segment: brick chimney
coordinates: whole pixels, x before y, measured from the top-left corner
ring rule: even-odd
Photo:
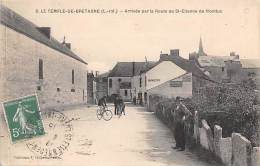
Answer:
[[[173,56],[179,56],[179,49],[174,49],[170,50],[170,55]]]
[[[50,27],[37,27],[38,30],[49,39],[50,39],[51,29]]]
[[[135,62],[132,62],[132,74],[134,77],[135,73]]]

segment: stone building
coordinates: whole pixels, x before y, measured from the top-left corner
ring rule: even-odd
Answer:
[[[93,72],[89,73],[87,73],[87,103],[91,104],[95,103],[94,92],[94,84],[95,74],[94,76]]]
[[[119,95],[126,101],[132,101],[132,95],[131,91],[132,87],[131,81],[132,77],[139,74],[141,70],[145,63],[146,62],[118,62],[111,71],[108,76],[108,95],[110,96]]]
[[[40,107],[43,108],[70,105],[86,103],[87,99],[87,63],[77,55],[71,51],[71,44],[64,41],[61,43],[59,42],[51,36],[51,28],[47,27],[40,27],[31,22],[8,8],[1,5],[0,12],[1,19],[0,30],[0,82],[0,101],[4,101],[16,98],[33,94],[37,94],[39,99]]]
[[[179,96],[185,98],[193,96],[193,91],[197,88],[202,86],[210,80],[210,77],[208,76],[193,62],[183,58],[179,54],[179,49],[170,50],[170,54],[161,54],[159,61],[155,63],[141,72],[139,76],[140,82],[140,86],[138,94],[138,100],[140,96],[144,105],[149,104],[149,97],[152,95],[156,95],[163,96],[169,98]],[[133,83],[133,85],[139,84],[137,79],[137,83]]]
[[[200,37],[199,48],[198,52],[194,52],[189,54],[189,59],[195,62],[199,67],[208,72],[208,73],[214,81],[218,82],[222,82],[223,79],[225,79],[226,70],[225,66],[225,62],[230,60],[234,61],[235,60],[239,60],[239,55],[238,55],[233,52],[230,53],[230,56],[222,56],[210,55],[204,52],[204,51],[201,38]]]
[[[95,102],[93,103],[97,104],[97,100],[103,97],[104,96],[108,96],[108,76],[109,72],[107,72],[96,76],[93,82],[93,90],[94,98]],[[108,99],[107,99],[108,101],[110,100]]]

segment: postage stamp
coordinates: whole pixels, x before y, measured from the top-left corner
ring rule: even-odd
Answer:
[[[9,101],[3,103],[4,112],[10,135],[12,142],[14,142],[25,139],[43,135],[45,134],[41,117],[39,110],[39,106],[37,96],[35,95],[30,95],[32,96],[28,96],[13,100]]]
[[[53,159],[60,158],[68,148],[70,146],[72,139],[73,133],[73,129],[71,121],[74,119],[70,119],[61,112],[56,110],[50,110],[52,111],[47,111],[42,113],[42,116],[46,133],[44,137],[40,137],[35,139],[29,140],[30,141],[26,143],[27,148],[32,152],[39,158],[45,158],[49,159],[51,158]]]

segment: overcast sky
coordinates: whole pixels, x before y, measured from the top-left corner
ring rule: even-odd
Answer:
[[[260,58],[260,0],[102,0],[42,0],[38,1],[34,0],[1,0],[7,6],[39,26],[48,26],[52,28],[52,36],[61,42],[65,34],[66,41],[72,43],[72,50],[89,63],[89,70],[98,70],[102,72],[110,69],[119,61],[144,61],[146,56],[149,61],[154,61],[158,60],[160,52],[168,53],[170,49],[180,49],[180,55],[188,59],[188,54],[198,50],[199,39],[201,35],[205,52],[212,55],[222,56],[228,55],[232,50],[239,54],[241,58],[248,58],[253,59]],[[214,14],[205,13],[203,14],[189,14],[185,13],[179,14],[127,14],[123,13],[115,14],[59,14],[47,13],[43,14],[35,13],[36,9],[51,9],[116,9],[120,10],[129,9],[206,9],[215,9],[222,10],[222,13]]]

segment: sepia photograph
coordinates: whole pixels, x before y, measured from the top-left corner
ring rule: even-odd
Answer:
[[[99,0],[0,0],[0,162],[0,166],[260,166],[260,0]]]

